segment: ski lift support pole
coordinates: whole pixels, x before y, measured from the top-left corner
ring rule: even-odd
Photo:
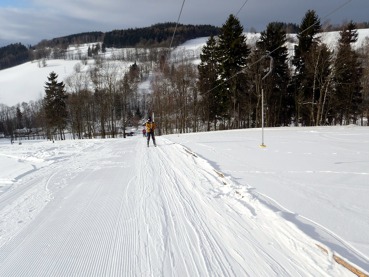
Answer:
[[[264,95],[263,86],[262,88],[261,94],[262,100],[262,134],[262,145],[261,143],[260,147],[266,147],[266,145],[264,143]],[[266,56],[267,57],[270,59],[270,63],[269,70],[266,74],[262,79],[262,81],[268,76],[272,73],[273,67],[273,59],[270,55],[269,52]]]

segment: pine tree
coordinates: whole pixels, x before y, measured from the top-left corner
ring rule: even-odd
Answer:
[[[200,57],[201,62],[198,66],[199,74],[199,78],[198,85],[200,93],[202,97],[202,102],[204,109],[204,116],[207,123],[207,130],[210,131],[210,126],[211,122],[214,122],[214,127],[216,130],[216,125],[217,117],[223,116],[227,108],[224,104],[224,101],[221,97],[219,86],[218,77],[217,43],[215,39],[212,35],[208,40],[206,44],[203,48]]]
[[[291,98],[287,91],[287,87],[289,82],[289,73],[287,61],[287,56],[288,56],[286,44],[287,38],[283,23],[276,22],[268,24],[266,31],[262,32],[259,40],[257,43],[257,47],[263,52],[270,55],[273,59],[273,63],[272,74],[265,79],[263,86],[265,87],[264,91],[266,107],[268,107],[268,111],[266,123],[267,126],[276,126],[280,124],[284,125],[290,123],[291,115]],[[268,72],[270,65],[269,59],[264,59],[264,72]]]
[[[68,115],[66,102],[67,96],[64,83],[57,81],[58,76],[55,72],[51,72],[48,78],[48,82],[45,82],[46,86],[45,87],[44,107],[46,119],[47,128],[48,132],[48,138],[52,140],[52,136],[58,131],[60,139],[65,139],[64,130],[67,124],[67,117]]]
[[[17,129],[22,129],[23,127],[23,113],[21,111],[19,106],[17,106],[16,111],[17,127]]]
[[[351,44],[357,41],[358,36],[355,24],[351,20],[340,33],[340,36],[338,50],[334,68],[335,68],[334,78],[336,87],[335,88],[334,104],[337,117],[340,124],[349,124],[350,121],[355,122],[360,113],[360,105],[362,101],[362,89],[360,81],[363,72],[358,55],[352,48]]]
[[[89,46],[87,51],[87,55],[88,57],[92,57],[92,50],[90,46]]]
[[[247,64],[247,58],[250,54],[250,50],[246,43],[246,38],[239,20],[235,16],[231,14],[220,30],[218,48],[217,52],[219,64],[219,75],[222,82],[221,88],[229,107],[228,114],[229,124],[235,128],[239,127],[240,119],[241,119],[240,110],[243,106],[241,101],[245,101],[246,81],[245,75],[242,72]]]
[[[299,32],[298,36],[299,43],[295,50],[295,58],[294,62],[298,66],[298,70],[304,67],[304,57],[309,50],[310,50],[312,46],[316,41],[316,34],[321,31],[321,24],[320,20],[318,16],[314,10],[308,10],[305,15],[299,27]]]
[[[320,20],[314,10],[308,10],[304,17],[300,26],[300,32],[298,35],[299,44],[295,47],[295,53],[293,61],[295,68],[295,73],[291,85],[292,90],[295,94],[296,116],[299,123],[310,125],[314,125],[314,119],[311,118],[310,106],[311,102],[311,93],[313,89],[312,87],[314,76],[314,71],[308,69],[314,69],[314,65],[308,63],[312,60],[311,56],[313,53],[312,48],[316,46],[319,42],[319,41],[316,35],[320,32],[321,28]]]
[[[363,73],[361,83],[362,83],[363,91],[362,96],[363,102],[362,102],[360,110],[362,111],[361,120],[362,127],[365,123],[365,119],[369,117],[369,39],[367,39],[364,45],[363,45],[361,54],[362,60]]]

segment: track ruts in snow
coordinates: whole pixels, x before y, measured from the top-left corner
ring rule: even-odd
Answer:
[[[235,191],[230,181],[227,185],[208,163],[187,151],[181,146],[158,137],[158,147],[147,147],[145,141],[137,138],[109,140],[99,147],[92,147],[72,159],[55,164],[54,173],[40,176],[38,181],[45,182],[53,198],[39,215],[15,237],[0,249],[0,276],[201,276],[307,276],[312,275],[329,276],[333,273],[343,273],[296,228],[265,207],[245,191],[242,199]]]

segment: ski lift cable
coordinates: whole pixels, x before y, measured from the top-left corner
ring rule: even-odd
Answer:
[[[183,0],[179,15],[176,23],[175,29],[173,33],[169,49],[171,49],[174,39],[177,28],[181,15],[183,11],[184,3],[185,5],[185,0]],[[250,0],[245,0],[245,1],[236,14],[237,17],[238,15],[247,3]]]
[[[246,0],[242,6],[241,7],[236,14],[236,18],[238,15],[247,3],[249,0]]]
[[[173,34],[170,45],[169,49],[171,49],[174,38],[178,24],[182,13],[185,2],[185,0],[183,0],[183,1],[180,11],[176,24]]]
[[[171,42],[169,48],[169,52],[172,47],[172,46],[174,39],[175,35],[179,22],[181,16],[183,11],[184,3],[185,5],[185,0],[183,0],[179,15],[177,20],[176,24],[172,37]],[[237,17],[238,15],[247,3],[250,0],[245,0],[245,1],[242,6],[241,6],[236,14]],[[210,92],[209,90],[208,92]]]
[[[180,19],[182,14],[184,5],[186,0],[183,0],[180,11],[178,17],[173,33],[169,47],[168,51],[169,50],[170,51],[171,50],[174,39],[176,32],[179,22]],[[154,113],[151,114],[154,115]]]
[[[323,20],[332,15],[354,0],[348,0],[327,14],[323,17],[322,18]],[[252,66],[260,62],[271,55],[271,54],[275,52],[283,46],[284,45],[281,45],[279,46],[271,51],[270,51],[259,59],[248,66]],[[226,80],[209,90],[205,93],[205,94],[209,93],[235,77],[239,74],[240,74],[245,70],[243,69],[241,70],[230,77]],[[316,25],[318,23],[314,23],[305,29],[300,32],[299,34],[303,34],[304,33]]]
[[[176,24],[172,37],[171,42],[169,48],[169,52],[172,47],[174,39],[176,32],[179,22],[181,16],[183,11],[184,3],[185,5],[185,0],[183,0],[179,15],[177,20]],[[237,17],[238,15],[247,3],[250,0],[245,0],[245,1],[236,14]]]
[[[245,0],[245,1],[241,7],[240,7],[235,16],[237,17],[244,7],[245,7],[249,0]],[[206,94],[217,88],[226,82],[225,80],[224,82],[218,85],[210,90],[206,92]],[[237,73],[233,76],[232,75],[230,79],[234,78],[234,77],[240,73],[241,72]]]

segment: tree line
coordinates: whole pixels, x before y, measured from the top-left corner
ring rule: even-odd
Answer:
[[[271,22],[261,34],[255,45],[250,45],[239,21],[235,16],[231,15],[222,27],[218,37],[211,36],[202,50],[200,57],[200,64],[196,66],[190,62],[184,62],[175,66],[163,59],[153,84],[153,103],[161,121],[160,133],[208,131],[213,130],[260,127],[264,118],[266,127],[292,126],[307,126],[360,124],[367,125],[369,106],[369,89],[368,85],[369,69],[369,41],[359,49],[352,48],[358,37],[355,23],[351,21],[344,25],[339,33],[338,47],[334,49],[322,42],[322,28],[320,20],[315,11],[309,10],[302,19],[296,44],[292,46],[284,24],[279,22]],[[266,74],[271,70],[271,75]]]
[[[219,31],[219,28],[211,25],[186,25],[167,22],[169,23],[162,23],[143,28],[133,28],[122,30],[116,30],[105,33],[103,42],[106,47],[113,47],[117,48],[130,47],[157,47],[162,46],[169,47],[173,36],[174,30],[176,29],[173,45],[178,45],[186,41],[191,39],[213,35],[217,35]]]
[[[222,128],[261,127],[261,99],[265,104],[265,120],[266,126],[286,126],[292,124],[308,126],[357,123],[360,119],[362,124],[368,115],[368,88],[365,83],[368,77],[367,73],[368,47],[362,50],[362,54],[353,48],[353,44],[357,41],[358,36],[356,26],[352,21],[346,24],[340,32],[337,49],[333,50],[322,42],[320,34],[322,30],[320,20],[314,10],[309,10],[305,15],[300,25],[300,31],[297,37],[297,43],[293,49],[287,49],[287,36],[282,24],[275,22],[268,24],[266,30],[262,32],[255,46],[251,49],[248,45],[242,29],[237,18],[231,15],[222,28],[218,38],[211,37],[204,48],[199,67],[199,92],[206,101],[208,107],[205,111],[208,122],[213,122],[213,129],[217,127],[217,122],[221,123]],[[263,79],[270,66],[270,60],[273,61],[271,75]],[[265,99],[261,98],[263,89]],[[288,55],[293,50],[293,56]]]
[[[70,45],[77,45],[81,44],[90,43],[103,42],[104,32],[82,32],[84,33],[74,34],[70,35],[51,39],[52,40],[43,40],[38,43],[33,47],[34,49],[47,47],[48,48],[61,48],[65,49]]]
[[[71,45],[77,45],[91,43],[101,44],[101,48],[112,47],[118,48],[135,47],[150,47],[169,46],[176,23],[160,23],[148,27],[140,28],[134,28],[110,31],[111,32],[85,32],[41,41],[35,45],[26,46],[20,43],[12,44],[0,48],[0,70],[15,66],[25,62],[49,57],[52,52],[55,59],[65,58],[67,49]],[[173,38],[174,46],[193,38],[217,35],[219,28],[211,25],[188,25],[178,24],[175,37]]]

